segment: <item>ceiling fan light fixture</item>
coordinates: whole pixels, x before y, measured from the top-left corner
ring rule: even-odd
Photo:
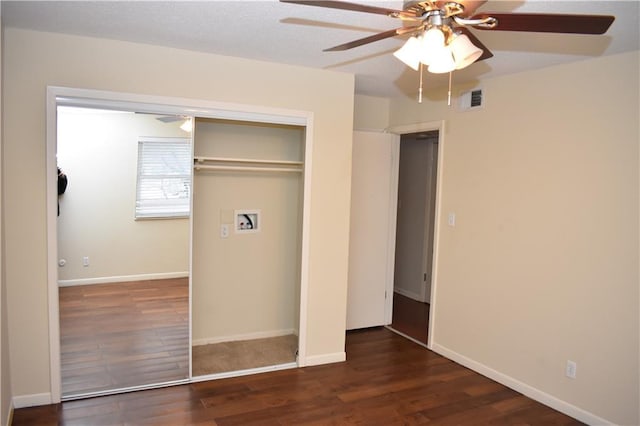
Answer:
[[[189,117],[185,119],[184,123],[182,123],[179,128],[186,132],[191,133],[192,131],[193,126],[193,122],[191,117]]]
[[[419,60],[425,65],[429,65],[438,57],[438,52],[445,47],[445,37],[443,31],[435,27],[426,31],[422,37],[422,43]]]
[[[390,9],[340,0],[320,0],[316,1],[302,0],[280,0],[281,2],[378,14],[402,20],[405,25],[330,48],[324,51],[342,51],[392,37],[418,33],[393,54],[405,64],[420,73],[420,102],[422,91],[422,72],[425,64],[431,73],[449,73],[449,105],[451,90],[451,74],[453,70],[465,68],[476,61],[490,58],[494,56],[485,45],[464,27],[471,27],[482,30],[535,32],[569,34],[588,34],[597,35],[606,33],[615,19],[613,15],[580,15],[556,13],[475,13],[487,0],[404,0],[402,10]]]
[[[454,60],[453,56],[449,47],[444,47],[432,52],[433,56],[427,70],[431,73],[437,74],[448,73],[456,69],[456,64]]]
[[[408,39],[402,47],[393,53],[394,56],[408,66],[417,71],[420,63],[421,51],[423,47],[421,41],[414,36]]]
[[[472,43],[467,35],[463,34],[459,34],[449,43],[449,47],[451,50],[455,63],[455,69],[460,70],[470,65],[483,55],[483,50],[479,48]]]

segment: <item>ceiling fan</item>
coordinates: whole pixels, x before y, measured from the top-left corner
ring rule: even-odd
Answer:
[[[477,61],[487,59],[493,56],[489,49],[470,31],[469,27],[480,30],[537,32],[603,35],[614,21],[615,16],[599,15],[509,13],[475,12],[488,0],[469,0],[405,1],[403,10],[397,10],[343,1],[325,0],[279,0],[284,3],[288,3],[385,15],[403,21],[403,26],[329,48],[323,51],[342,51],[396,36],[410,35],[406,43],[394,53],[397,58],[415,70],[422,70],[425,65],[430,73],[450,73],[455,70],[464,68]],[[422,71],[421,73],[419,100],[421,102],[422,88]]]
[[[179,126],[183,131],[191,133],[193,126],[193,121],[190,116],[180,115],[160,115],[155,117],[155,119],[163,123],[168,124],[180,121],[184,122]],[[149,114],[142,112],[137,113],[144,114]],[[149,113],[151,114],[156,115],[155,113]]]

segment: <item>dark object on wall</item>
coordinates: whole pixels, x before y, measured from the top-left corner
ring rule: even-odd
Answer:
[[[68,183],[68,179],[66,175],[61,169],[60,167],[57,168],[58,174],[57,180],[58,190],[58,196],[63,195],[66,190]],[[58,217],[60,213],[59,201],[58,204]]]
[[[61,168],[57,167],[58,175],[57,181],[58,187],[58,195],[60,195],[64,194],[68,184],[68,179],[66,175],[64,173]]]

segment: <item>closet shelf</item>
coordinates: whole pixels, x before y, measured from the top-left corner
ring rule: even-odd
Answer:
[[[237,158],[212,157],[194,157],[194,167],[195,171],[203,170],[222,171],[243,171],[266,172],[295,172],[300,173],[303,169],[303,162],[279,160],[268,160]]]
[[[303,172],[301,168],[270,167],[262,167],[240,166],[234,166],[212,165],[194,165],[194,169],[197,171],[202,170],[233,171],[244,171],[267,172],[294,172],[298,173]]]
[[[214,157],[195,157],[194,160],[195,163],[214,162],[219,163],[247,163],[252,164],[273,165],[277,165],[302,166],[303,162],[298,161],[276,160],[251,159],[243,158]]]

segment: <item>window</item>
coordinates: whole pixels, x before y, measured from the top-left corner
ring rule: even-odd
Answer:
[[[138,152],[137,184],[135,218],[159,218],[188,217],[190,208],[191,168],[191,147],[189,139],[181,138],[146,138],[139,138]]]

